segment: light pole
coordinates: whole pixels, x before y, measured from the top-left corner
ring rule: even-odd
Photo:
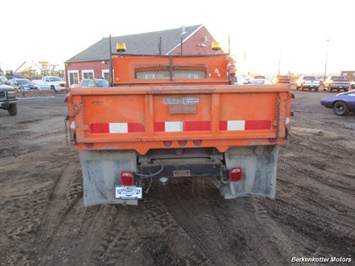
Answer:
[[[329,39],[325,40],[327,41],[326,49],[326,53],[325,66],[324,75],[324,79],[326,79],[327,65],[328,57],[328,53]]]

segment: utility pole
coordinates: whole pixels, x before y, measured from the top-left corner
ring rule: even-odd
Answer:
[[[326,50],[326,54],[325,65],[324,76],[324,80],[328,77],[326,76],[327,70],[327,65],[328,57],[328,53],[329,39],[325,40],[327,41]]]

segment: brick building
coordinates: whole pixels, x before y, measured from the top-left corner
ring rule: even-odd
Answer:
[[[156,54],[169,55],[177,55],[182,54],[186,55],[199,54],[208,54],[212,53],[211,46],[215,40],[203,24],[198,25],[153,32],[113,37],[107,37],[103,38],[96,43],[74,56],[65,62],[65,68],[66,78],[68,86],[79,83],[83,78],[104,78],[110,81],[110,48],[112,53],[116,53],[116,44],[123,41],[126,45],[126,54],[135,54],[152,55]],[[183,44],[181,48],[181,43]]]
[[[355,81],[355,70],[351,71],[341,71],[341,75],[346,77],[346,79],[351,81]]]

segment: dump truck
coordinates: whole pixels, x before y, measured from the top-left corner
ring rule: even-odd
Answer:
[[[273,85],[234,85],[234,77],[236,73],[235,61],[229,53],[214,52],[204,55],[138,55],[122,53],[122,49],[117,49],[118,53],[112,54],[111,63],[113,67],[112,83],[110,87],[95,88],[72,87],[65,100],[68,106],[67,127],[68,138],[78,151],[83,177],[83,201],[85,206],[104,204],[117,204],[136,205],[146,195],[152,183],[164,185],[175,179],[182,178],[214,179],[217,188],[225,199],[252,196],[275,199],[277,167],[280,145],[286,144],[290,128],[292,94],[289,84]]]

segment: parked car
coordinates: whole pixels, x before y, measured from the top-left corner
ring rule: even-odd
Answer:
[[[285,75],[276,75],[278,76],[274,77],[273,82],[275,84],[277,84],[290,83],[290,79],[289,76]]]
[[[355,90],[351,90],[351,91],[340,93],[335,96],[325,97],[321,99],[320,103],[327,108],[329,108],[333,109],[334,113],[339,116],[343,116],[348,114],[350,112],[355,112]]]
[[[237,85],[244,85],[249,84],[248,82],[243,75],[235,75],[234,78],[234,84]]]
[[[254,79],[266,79],[266,77],[262,75],[258,75],[254,76]]]
[[[257,79],[250,80],[250,84],[261,85],[273,84],[272,83],[269,79],[264,78],[264,79],[259,78]]]
[[[338,91],[339,92],[341,90],[348,91],[350,83],[349,79],[348,81],[344,76],[329,76],[323,83],[324,89],[322,90],[331,92],[333,89]]]
[[[16,89],[17,90],[23,91],[38,90],[40,89],[39,86],[38,86],[34,84],[29,80],[27,79],[13,78],[8,81],[8,85],[9,85]]]
[[[18,100],[17,98],[17,94],[14,88],[10,86],[4,84],[4,83],[0,78],[0,109],[7,110],[9,114],[9,115],[13,116],[17,115],[17,104]]]
[[[105,79],[83,79],[80,84],[80,87],[108,87],[110,86],[109,82]]]
[[[45,76],[40,80],[33,80],[32,82],[38,86],[43,90],[51,90],[55,92],[56,93],[62,92],[66,92],[67,90],[66,82],[61,78],[57,76]]]
[[[316,79],[316,77],[314,76],[301,76],[300,78],[296,80],[296,87],[297,91],[300,87],[302,90],[307,89],[312,90],[310,89],[315,89],[315,91],[318,91],[320,86],[320,80]]]

